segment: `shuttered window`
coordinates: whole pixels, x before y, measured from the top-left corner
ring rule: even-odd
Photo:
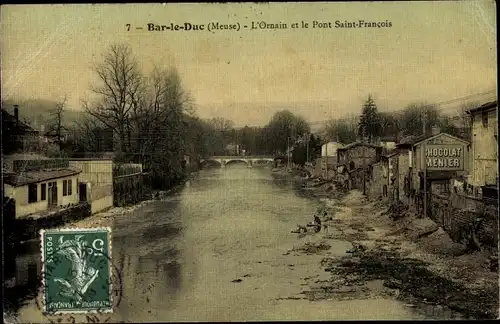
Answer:
[[[47,186],[46,183],[42,183],[41,186],[41,201],[45,201],[46,199],[47,190]]]
[[[67,196],[68,194],[68,185],[67,180],[63,180],[63,196]]]
[[[29,184],[28,187],[28,201],[29,203],[33,203],[37,202],[37,190],[38,184]]]

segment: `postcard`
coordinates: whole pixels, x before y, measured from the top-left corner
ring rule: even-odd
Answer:
[[[493,0],[476,1],[204,3],[9,5],[1,6],[1,42],[3,239],[5,243],[4,321],[11,323],[58,323],[327,320],[407,320],[494,319],[498,317],[498,156],[496,8]]]

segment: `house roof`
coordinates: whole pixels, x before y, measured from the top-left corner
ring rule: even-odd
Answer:
[[[387,158],[390,157],[391,157],[398,154],[398,151],[396,149],[392,149],[394,150],[391,150],[387,152],[384,154],[382,155]]]
[[[409,136],[402,139],[401,140],[398,144],[396,144],[397,147],[418,145],[424,141],[440,136],[445,136],[449,137],[466,144],[470,144],[470,143],[464,140],[446,133],[439,133],[437,134],[428,134],[416,136]]]
[[[81,170],[67,169],[54,169],[35,171],[31,171],[11,174],[6,177],[4,175],[4,183],[17,187],[33,183],[37,183],[58,178],[72,176],[81,173]]]
[[[407,136],[401,139],[397,145],[399,148],[399,146],[408,145],[413,145],[419,142],[434,136],[434,135],[427,134],[425,135],[419,135],[417,136],[413,135]]]
[[[396,142],[396,140],[397,140],[395,136],[387,136],[383,137],[380,137],[380,141],[383,142]]]
[[[487,110],[492,110],[496,108],[497,108],[497,101],[493,101],[484,104],[478,107],[471,109],[467,111],[467,114],[472,114],[480,112]]]
[[[382,148],[381,146],[370,143],[362,142],[354,142],[342,147],[337,149],[340,150],[347,150],[357,146],[365,146],[375,148]]]
[[[16,127],[16,121],[17,123],[15,116],[14,116],[4,109],[2,107],[2,127],[6,133],[10,131]],[[38,131],[37,131],[23,121],[19,120],[19,129],[21,132],[30,133],[38,133]]]

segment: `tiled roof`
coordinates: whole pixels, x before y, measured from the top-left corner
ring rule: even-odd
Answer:
[[[345,150],[358,146],[366,146],[374,148],[380,148],[382,147],[371,143],[361,142],[353,142],[341,148],[338,148],[338,150]]]
[[[469,142],[446,133],[439,133],[437,134],[428,134],[416,136],[409,136],[402,139],[400,141],[396,146],[399,147],[403,146],[408,145],[412,146],[424,141],[425,140],[442,135],[453,138],[459,141],[461,141],[465,143]]]
[[[388,157],[398,154],[398,151],[396,149],[392,149],[394,150],[391,150],[387,152],[384,154],[383,155],[384,157]]]
[[[58,178],[70,176],[75,175],[81,173],[81,171],[72,169],[48,169],[50,170],[31,171],[13,174],[7,177],[4,177],[4,183],[14,186],[21,186],[32,183],[36,183]]]
[[[435,136],[436,135],[427,134],[425,135],[421,135],[415,136],[413,135],[402,138],[399,142],[398,145],[412,145],[428,138]]]

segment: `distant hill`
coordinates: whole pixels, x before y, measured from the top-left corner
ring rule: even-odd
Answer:
[[[41,125],[45,125],[44,128],[46,128],[52,117],[50,115],[51,110],[56,106],[56,102],[54,101],[38,99],[39,100],[32,100],[18,101],[8,100],[2,101],[2,108],[12,114],[14,113],[14,104],[19,105],[19,116],[21,120],[26,120],[34,129],[40,130]],[[68,109],[64,113],[63,122],[66,126],[70,126],[84,113]]]

